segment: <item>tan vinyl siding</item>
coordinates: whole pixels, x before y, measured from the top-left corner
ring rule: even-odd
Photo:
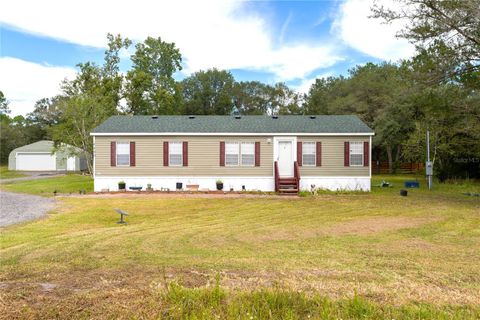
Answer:
[[[273,143],[267,143],[267,139],[273,140],[272,137],[234,137],[204,136],[200,137],[188,136],[177,137],[173,136],[164,137],[160,136],[143,136],[119,137],[97,136],[95,140],[95,175],[100,176],[273,176]],[[260,142],[260,167],[251,166],[247,167],[240,166],[228,167],[219,167],[220,141],[230,142]],[[136,167],[110,167],[110,145],[111,141],[127,142],[136,141]],[[176,166],[163,166],[163,141],[188,141],[188,167]]]
[[[296,141],[307,142],[315,142],[320,141],[322,144],[322,164],[320,167],[312,166],[300,166],[300,176],[369,176],[369,167],[359,166],[344,167],[344,141],[365,141],[369,142],[369,136],[363,137],[355,136],[347,137],[349,136],[333,137],[298,137]]]
[[[176,137],[146,136],[118,137],[98,136],[95,139],[95,172],[97,176],[273,176],[273,136],[247,137],[240,137],[202,136],[197,137],[189,136]],[[304,166],[300,167],[300,176],[369,176],[369,167],[344,167],[344,141],[369,141],[369,137],[349,136],[332,137],[320,136],[311,137],[299,136],[298,141],[322,142],[322,167]],[[232,142],[252,142],[259,141],[261,145],[261,162],[259,167],[227,166],[222,168],[219,164],[219,141]],[[110,141],[136,141],[136,167],[125,166],[115,167],[110,167]],[[163,167],[163,141],[188,141],[188,167],[176,166]],[[271,139],[272,143],[267,143],[267,139]]]

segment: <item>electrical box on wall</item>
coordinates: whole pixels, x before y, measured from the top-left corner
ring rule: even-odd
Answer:
[[[428,176],[432,176],[433,174],[433,163],[431,161],[427,161],[425,166],[426,170],[426,175]]]

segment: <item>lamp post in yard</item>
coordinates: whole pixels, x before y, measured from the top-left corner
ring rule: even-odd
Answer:
[[[433,164],[430,160],[430,137],[429,130],[427,130],[426,140],[427,144],[427,159],[425,168],[428,181],[428,189],[431,190],[432,188],[432,182],[433,168]]]

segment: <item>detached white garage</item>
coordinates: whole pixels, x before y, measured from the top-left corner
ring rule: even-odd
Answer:
[[[84,156],[69,156],[67,150],[73,148],[72,146],[65,146],[64,151],[57,151],[53,153],[54,149],[54,145],[53,141],[42,140],[34,143],[17,148],[11,151],[9,158],[9,170],[28,171],[56,171],[60,170],[73,171],[81,171],[86,169],[86,160]]]
[[[17,152],[16,157],[16,170],[29,171],[56,171],[56,156],[49,153],[44,153],[30,152],[32,153],[24,152]]]

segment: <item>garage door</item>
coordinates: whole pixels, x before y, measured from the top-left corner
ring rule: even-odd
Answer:
[[[55,155],[51,155],[50,153],[18,153],[16,160],[16,170],[33,171],[47,171],[56,170],[56,159]]]

